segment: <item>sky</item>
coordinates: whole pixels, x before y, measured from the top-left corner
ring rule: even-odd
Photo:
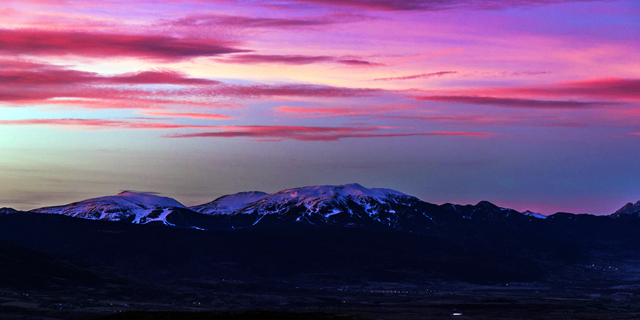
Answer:
[[[189,206],[204,203],[226,194],[255,190],[272,192],[295,187],[352,183],[398,190],[428,202],[470,204],[486,199],[500,206],[548,214],[558,212],[609,214],[640,196],[640,0],[368,0],[3,0],[0,4],[0,205],[24,210],[116,194],[123,190],[160,193]]]

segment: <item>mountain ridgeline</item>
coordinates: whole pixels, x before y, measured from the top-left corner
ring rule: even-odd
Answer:
[[[125,191],[117,195],[84,200],[65,205],[30,210],[35,213],[64,215],[72,217],[94,220],[121,221],[139,224],[161,224],[178,227],[211,230],[228,230],[258,227],[299,226],[314,226],[357,227],[375,230],[397,230],[421,233],[436,225],[459,222],[465,220],[492,222],[520,222],[543,219],[547,217],[529,212],[522,213],[509,209],[498,207],[489,202],[483,201],[475,205],[461,205],[449,204],[437,205],[425,202],[415,197],[388,189],[366,188],[358,184],[335,186],[317,186],[289,189],[272,194],[255,191],[222,196],[208,203],[187,208],[174,199],[148,194]]]

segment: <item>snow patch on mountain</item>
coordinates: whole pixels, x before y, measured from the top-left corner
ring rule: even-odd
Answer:
[[[176,200],[172,198],[155,195],[144,193],[140,193],[129,191],[124,191],[113,197],[124,199],[133,203],[142,204],[150,206],[161,207],[176,207],[185,208],[185,206],[180,203]],[[111,198],[109,197],[103,197],[106,198]]]
[[[196,206],[190,207],[190,209],[201,213],[213,215],[230,214],[237,210],[244,208],[249,204],[264,198],[270,194],[257,191],[252,191],[250,192],[242,192],[234,194],[222,196],[208,203]]]
[[[540,219],[546,219],[547,217],[547,216],[527,210],[521,213],[523,214],[523,215]]]
[[[241,211],[244,213],[277,214],[292,208],[305,208],[306,214],[318,213],[324,209],[329,210],[324,216],[327,217],[343,212],[348,212],[352,215],[352,208],[348,207],[350,201],[362,207],[371,216],[376,215],[381,204],[386,204],[387,206],[391,203],[404,203],[411,200],[419,201],[418,199],[400,192],[389,189],[373,188],[369,189],[357,184],[341,185],[313,186],[298,188],[284,190],[274,194],[266,196],[262,199],[249,205]]]
[[[32,212],[48,214],[58,214],[81,218],[96,220],[127,221],[131,221],[135,223],[147,223],[153,221],[161,221],[166,222],[166,217],[170,212],[170,208],[186,208],[183,205],[174,199],[150,194],[125,191],[114,196],[110,196],[95,198],[60,206],[42,208],[31,210]]]

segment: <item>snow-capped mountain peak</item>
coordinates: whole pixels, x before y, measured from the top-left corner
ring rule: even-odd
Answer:
[[[366,197],[380,199],[387,199],[389,196],[412,197],[405,194],[391,189],[373,188],[366,188],[357,183],[342,185],[313,186],[283,190],[275,194],[288,195],[292,197],[313,198],[320,198],[340,196],[341,197]]]
[[[323,223],[336,224],[348,224],[354,221],[364,221],[374,220],[379,222],[383,219],[384,224],[392,224],[399,219],[395,209],[400,204],[421,201],[417,198],[389,189],[366,188],[358,184],[311,186],[284,190],[267,196],[253,203],[238,211],[237,214],[256,214],[260,217],[256,224],[266,215],[280,216],[284,219],[295,219],[295,221],[306,221],[312,224]],[[365,220],[356,220],[359,218],[365,218]]]
[[[152,207],[178,207],[182,208],[186,207],[174,199],[168,197],[164,197],[152,194],[129,191],[124,191],[113,197],[118,197],[124,199],[133,203],[147,206]],[[94,199],[92,200],[104,199],[108,199],[112,197],[103,197]]]
[[[213,215],[224,214],[230,214],[235,211],[243,208],[249,204],[268,196],[268,194],[260,191],[251,191],[249,192],[241,192],[234,194],[222,196],[208,203],[191,207],[189,208],[200,213]]]
[[[183,205],[174,199],[151,194],[128,191],[124,191],[114,196],[108,196],[89,199],[60,206],[48,207],[31,210],[33,212],[49,214],[58,214],[87,219],[96,220],[127,221],[138,223],[146,223],[154,221],[158,221],[166,223],[166,216],[175,208],[185,208]]]

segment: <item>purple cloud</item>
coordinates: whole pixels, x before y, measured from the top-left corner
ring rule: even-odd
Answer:
[[[152,35],[139,35],[108,33],[98,33],[42,30],[28,29],[0,29],[0,53],[16,55],[71,55],[101,58],[118,57],[127,57],[171,61],[206,56],[215,56],[224,54],[246,52],[250,51],[235,48],[226,42],[203,39],[186,39],[168,36]]]
[[[317,63],[331,62],[348,65],[371,66],[376,66],[381,64],[355,59],[341,59],[329,56],[318,56],[296,55],[272,55],[250,54],[242,54],[240,55],[235,55],[222,59],[217,59],[217,61],[226,63],[247,64],[254,64],[267,63],[276,64],[299,65],[303,65]]]
[[[376,127],[318,127],[296,126],[229,126],[227,127],[220,127],[221,131],[196,133],[188,134],[172,134],[164,136],[170,138],[227,138],[246,137],[261,140],[276,141],[287,140],[310,141],[336,141],[345,138],[370,138],[393,137],[426,136],[489,136],[493,134],[482,132],[447,132],[443,131],[431,132],[403,133],[397,133],[377,132],[382,128]]]
[[[611,102],[593,102],[571,101],[533,100],[535,99],[502,98],[490,97],[468,96],[423,96],[416,99],[421,100],[451,103],[459,103],[485,105],[489,105],[498,107],[519,108],[550,109],[577,109],[594,108],[614,104]]]
[[[401,80],[408,80],[421,78],[425,78],[438,77],[446,75],[455,74],[458,72],[456,71],[439,71],[441,72],[427,73],[414,75],[398,77],[381,78],[377,78],[373,80],[376,81],[382,81]]]

